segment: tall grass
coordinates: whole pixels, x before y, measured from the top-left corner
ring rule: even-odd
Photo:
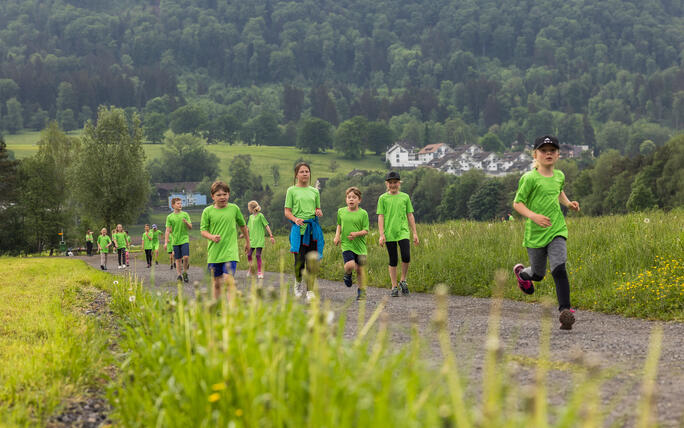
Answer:
[[[119,378],[110,391],[114,421],[123,426],[193,426],[326,427],[389,426],[395,427],[450,426],[466,427],[601,426],[604,413],[599,400],[600,377],[596,366],[582,360],[571,366],[577,379],[564,405],[550,406],[545,386],[548,381],[550,318],[546,315],[535,384],[524,393],[516,386],[511,358],[503,352],[498,333],[500,298],[493,299],[481,389],[469,386],[471,375],[463,371],[453,353],[451,333],[447,330],[446,287],[436,289],[438,302],[434,325],[444,359],[435,366],[427,366],[421,353],[424,343],[414,326],[411,343],[400,350],[388,344],[388,321],[382,316],[383,302],[366,321],[363,306],[358,320],[346,320],[343,315],[336,323],[329,316],[329,308],[316,300],[307,307],[291,300],[284,286],[279,289],[261,290],[255,284],[241,297],[234,296],[229,303],[203,300],[186,301],[180,291],[176,298],[164,301],[148,294],[139,283],[114,291],[115,308],[125,319],[122,347],[128,352]],[[660,336],[655,334],[645,382],[644,399],[638,418],[651,421],[653,411],[647,401],[650,397],[653,363],[658,357]],[[346,322],[359,323],[356,338],[344,340]],[[497,282],[503,286],[506,274],[499,274]],[[466,392],[482,389],[481,396]]]
[[[89,306],[107,277],[88,268],[81,261],[70,260],[1,258],[0,263],[0,367],[0,426],[44,426],[51,416],[59,412],[66,399],[75,399],[83,395],[88,388],[96,387],[107,381],[107,368],[115,361],[107,348],[113,337],[108,324],[85,313]]]
[[[608,217],[569,217],[567,221],[569,230],[567,266],[570,278],[572,303],[579,308],[646,318],[669,320],[684,320],[684,216],[684,209],[664,213],[659,211]],[[486,223],[466,221],[454,221],[434,225],[418,224],[418,231],[421,242],[419,246],[413,246],[408,280],[411,290],[431,292],[438,283],[445,283],[452,294],[491,297],[494,272],[501,268],[508,273],[508,284],[504,292],[504,297],[517,300],[538,301],[545,297],[555,298],[555,289],[550,272],[537,287],[534,296],[524,295],[518,291],[511,269],[514,264],[528,262],[526,250],[522,247],[523,221]],[[368,260],[369,286],[389,287],[386,249],[378,246],[378,232],[373,228],[367,239],[369,249]],[[340,248],[332,245],[333,234],[328,232],[320,274],[323,279],[342,280],[342,258]],[[276,246],[267,245],[263,253],[265,270],[276,270],[281,256],[290,259],[288,237],[278,235]],[[192,243],[191,263],[206,264],[206,240],[200,240]],[[246,270],[245,256],[238,267]]]

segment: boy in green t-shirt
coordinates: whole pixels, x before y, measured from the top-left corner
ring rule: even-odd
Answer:
[[[166,221],[165,248],[168,248],[170,236],[173,242],[173,249],[176,268],[178,275],[177,280],[182,281],[189,282],[188,274],[189,264],[189,239],[188,230],[192,229],[192,225],[190,217],[187,212],[182,211],[182,202],[180,198],[176,197],[171,199],[171,202],[174,212],[168,215]],[[181,263],[183,267],[182,276],[181,273]]]
[[[127,242],[126,235],[121,224],[117,224],[115,231],[112,235],[112,240],[117,251],[118,263],[118,269],[126,268],[126,254]]]
[[[560,206],[561,204],[574,211],[580,211],[579,202],[569,200],[563,190],[565,177],[563,173],[554,167],[559,158],[559,143],[556,137],[547,135],[536,138],[534,148],[534,169],[522,175],[514,201],[513,208],[526,219],[523,246],[527,248],[530,266],[526,268],[520,263],[513,268],[520,290],[527,294],[534,294],[533,281],[541,281],[545,274],[548,259],[556,290],[560,314],[559,319],[562,330],[571,330],[575,320],[574,311],[571,306],[569,281],[566,269],[567,252],[566,243],[568,231]]]
[[[366,237],[369,231],[369,220],[368,213],[363,209],[359,207],[362,197],[361,191],[356,187],[350,187],[345,191],[346,195],[346,207],[339,208],[337,214],[337,226],[334,241],[334,245],[341,245],[342,253],[344,264],[344,282],[347,287],[352,287],[352,274],[355,269],[357,273],[357,300],[362,300],[366,298],[366,293],[364,268],[367,256]]]
[[[214,204],[205,208],[202,213],[200,226],[201,236],[209,240],[208,245],[207,257],[208,268],[213,275],[213,294],[215,299],[219,299],[221,294],[221,285],[224,281],[227,285],[227,297],[230,298],[234,288],[234,277],[239,259],[239,255],[236,226],[239,226],[245,239],[245,252],[249,252],[250,248],[249,232],[242,214],[237,205],[228,202],[230,194],[229,186],[221,181],[215,181],[211,187],[211,194]]]
[[[92,254],[93,245],[94,239],[92,231],[88,229],[85,237],[86,243],[86,248],[87,256],[91,256]]]
[[[149,224],[145,224],[144,228],[144,232],[142,236],[142,243],[146,258],[147,268],[151,268],[152,256],[152,252],[154,247],[153,240],[153,233],[150,229]]]
[[[160,242],[160,235],[162,235],[162,232],[158,229],[156,224],[152,224],[152,239],[155,265],[158,265],[158,257]]]
[[[107,229],[102,227],[101,233],[97,240],[98,250],[100,253],[101,262],[101,266],[100,266],[102,270],[107,270],[106,263],[107,259],[107,255],[109,251],[109,247],[112,245],[112,241],[107,234]]]
[[[400,192],[400,175],[392,170],[386,177],[387,192],[379,196],[377,207],[380,246],[386,245],[389,257],[389,271],[392,287],[390,295],[394,297],[399,297],[399,288],[404,296],[410,295],[407,283],[407,275],[410,262],[410,237],[412,231],[414,244],[419,246],[419,239],[417,234],[412,204],[410,198],[406,193]],[[397,247],[399,247],[402,261],[401,280],[397,283],[397,268],[398,262]]]

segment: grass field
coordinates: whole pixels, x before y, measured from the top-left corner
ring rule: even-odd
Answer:
[[[572,303],[579,308],[645,318],[672,320],[684,320],[684,237],[684,209],[666,213],[654,212],[605,217],[569,217],[567,221],[569,230],[567,268],[571,286]],[[520,221],[487,223],[462,221],[431,225],[419,224],[418,231],[421,242],[419,246],[412,246],[411,262],[408,280],[411,290],[431,292],[438,284],[446,284],[451,294],[491,297],[494,272],[503,268],[510,276],[504,297],[519,300],[538,301],[548,295],[555,300],[555,287],[549,271],[542,283],[537,283],[535,295],[528,296],[519,292],[511,268],[517,263],[528,264],[526,250],[521,246],[524,224]],[[372,229],[367,240],[369,285],[381,287],[389,287],[386,249],[378,246],[378,230]],[[292,272],[292,257],[287,236],[277,236],[275,247],[267,243],[263,255],[266,270],[277,270],[283,257],[288,271]],[[332,245],[334,234],[328,233],[320,273],[325,279],[342,280],[342,258],[340,248]],[[206,239],[191,243],[191,264],[206,264]],[[247,269],[244,255],[238,268]]]

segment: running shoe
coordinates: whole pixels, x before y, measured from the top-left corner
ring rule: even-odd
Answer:
[[[185,271],[182,275],[184,282],[188,283],[189,281],[188,275]]]
[[[183,281],[183,277],[180,275],[178,275],[177,280],[178,282],[182,282]]]
[[[357,296],[356,300],[358,301],[362,300],[366,300],[366,290],[359,288],[357,290]]]
[[[105,270],[105,269],[104,265],[100,265],[101,269],[101,270]]]
[[[295,297],[300,298],[304,296],[305,292],[305,290],[303,286],[303,281],[299,281],[299,282],[295,280],[294,285],[294,289],[293,289]]]
[[[311,303],[315,298],[316,297],[314,292],[312,291],[307,291],[306,294],[306,301],[307,303]]]
[[[572,326],[575,322],[575,318],[574,313],[576,312],[572,309],[565,309],[561,311],[559,316],[559,320],[561,324],[560,329],[563,330],[572,330]]]
[[[352,279],[352,275],[350,274],[344,274],[344,283],[347,287],[351,287],[353,284]]]
[[[408,296],[410,293],[407,285],[407,281],[404,280],[399,282],[399,286],[401,289],[402,295],[404,296]]]
[[[263,279],[264,278],[264,274],[261,272],[260,271],[257,275],[258,280],[259,279]]]
[[[158,265],[159,264],[158,261],[155,261],[155,265]]]
[[[399,297],[399,287],[395,287],[391,289],[390,296],[393,297]]]
[[[520,273],[524,268],[523,264],[518,264],[514,266],[513,271],[516,277],[520,290],[524,293],[530,295],[534,293],[534,287],[533,282],[529,280],[525,280],[521,278]]]

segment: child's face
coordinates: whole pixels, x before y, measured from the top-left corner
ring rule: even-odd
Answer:
[[[117,232],[122,232],[123,230],[122,226],[123,225],[119,224],[117,226]]]
[[[394,180],[387,180],[386,183],[387,188],[390,193],[396,193],[399,191],[400,187],[400,180],[392,179]]]
[[[309,168],[305,166],[301,166],[298,171],[297,174],[297,179],[299,183],[301,183],[305,184],[309,182],[310,178],[310,172]]]
[[[212,198],[214,202],[217,207],[224,207],[227,205],[229,198],[229,193],[223,190],[219,190],[212,194]]]
[[[548,167],[549,166],[553,166],[559,158],[559,151],[554,146],[550,145],[544,145],[534,151],[535,159],[540,165]]]
[[[145,226],[145,232],[149,232],[150,228],[149,226]]]
[[[101,231],[101,235],[106,235],[107,231],[106,227],[105,229],[104,227]]]
[[[348,192],[346,196],[346,201],[348,208],[352,209],[352,210],[356,209],[361,201],[361,199],[353,192]]]
[[[172,204],[172,208],[180,210],[182,207],[182,201],[180,200],[178,200]]]

